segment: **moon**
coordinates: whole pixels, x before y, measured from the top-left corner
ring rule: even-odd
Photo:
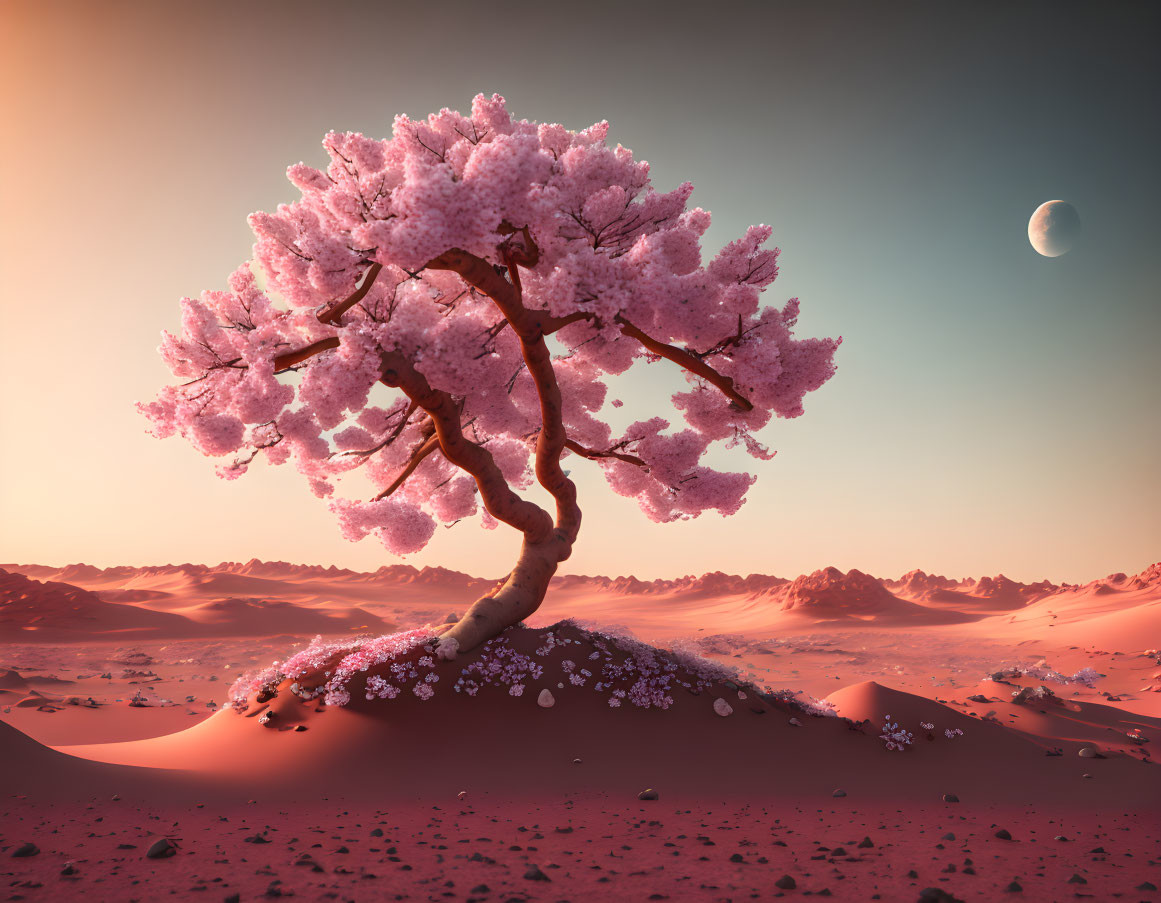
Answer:
[[[1080,234],[1080,218],[1075,208],[1064,200],[1051,200],[1040,205],[1031,216],[1028,226],[1028,237],[1033,248],[1040,254],[1047,257],[1060,257],[1072,248]]]

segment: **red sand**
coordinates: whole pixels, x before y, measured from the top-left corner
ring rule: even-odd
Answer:
[[[406,695],[340,709],[302,702],[285,691],[269,703],[284,731],[262,727],[257,702],[244,714],[218,709],[234,676],[302,646],[300,613],[366,612],[388,624],[419,625],[460,609],[489,583],[442,570],[386,569],[374,575],[250,562],[218,568],[4,568],[74,587],[45,587],[50,599],[82,599],[82,614],[107,617],[107,631],[89,621],[87,643],[49,643],[19,623],[27,604],[7,605],[22,645],[0,646],[0,856],[12,899],[69,900],[256,897],[271,887],[309,899],[762,899],[783,893],[773,883],[787,873],[798,882],[788,895],[828,892],[838,899],[916,900],[925,887],[939,887],[961,899],[1159,899],[1143,882],[1160,884],[1161,770],[1150,758],[1161,731],[1161,658],[1142,647],[1143,638],[1161,637],[1159,569],[1078,587],[1021,586],[1002,579],[957,582],[914,573],[897,582],[828,570],[793,581],[718,575],[669,583],[563,577],[532,625],[564,615],[625,625],[647,641],[699,650],[761,684],[827,698],[844,718],[815,717],[721,685],[697,697],[679,689],[672,709],[611,708],[592,688],[557,687],[559,649],[545,658],[547,675],[517,698],[488,686],[473,698],[447,691],[474,653],[438,665],[441,691],[429,702]],[[1065,676],[1088,666],[1105,675],[1093,686],[988,673],[1044,659]],[[224,611],[251,634],[204,641],[198,612]],[[171,616],[164,638],[125,637],[123,625],[133,612]],[[916,735],[905,752],[888,751],[879,737],[886,715]],[[144,849],[160,835],[178,839],[177,856],[147,860]],[[246,605],[248,622],[225,602],[240,590],[265,604]],[[59,605],[50,625],[62,635],[81,632]],[[1044,684],[1054,695],[1015,703],[1012,693]],[[531,652],[541,632],[518,629],[511,642]],[[557,696],[550,710],[535,704],[541,683]],[[711,706],[720,695],[735,709],[724,719]],[[28,841],[42,852],[26,858],[9,855]],[[15,706],[36,691],[49,705]],[[637,801],[647,786],[661,792],[657,802]],[[353,618],[342,615],[336,631],[350,635]],[[533,863],[549,881],[523,877]],[[307,852],[320,868],[294,864]],[[1103,757],[1079,757],[1087,745]],[[149,704],[128,706],[136,692]],[[272,843],[244,842],[259,833]]]

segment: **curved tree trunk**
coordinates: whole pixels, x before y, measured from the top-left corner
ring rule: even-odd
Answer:
[[[571,546],[555,536],[545,543],[530,543],[525,540],[516,566],[502,586],[492,595],[480,598],[470,607],[462,619],[438,637],[441,657],[451,657],[452,652],[472,649],[533,614],[542,603],[560,561],[568,557]]]

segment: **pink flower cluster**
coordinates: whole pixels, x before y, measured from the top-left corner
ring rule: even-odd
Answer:
[[[890,721],[890,715],[886,715],[880,738],[885,741],[886,749],[891,750],[903,751],[914,742],[914,734],[904,729],[900,728],[898,724]]]
[[[707,450],[718,440],[766,460],[772,455],[753,435],[773,418],[800,416],[804,396],[830,379],[840,339],[795,338],[798,301],[763,307],[762,295],[779,273],[769,225],[753,226],[704,264],[701,243],[711,215],[689,204],[691,183],[660,193],[651,185],[648,164],[609,140],[606,121],[574,133],[560,125],[513,119],[502,97],[478,95],[467,115],[446,108],[421,120],[397,115],[389,140],[333,131],[324,136],[325,168],[296,163],[286,171],[301,198],[248,218],[255,237],[254,256],[228,276],[228,289],[181,300],[181,331],[163,334],[160,352],[177,380],[140,408],[159,437],[181,434],[205,455],[229,458],[218,473],[235,479],[257,458],[276,465],[292,461],[316,496],[332,497],[339,479],[357,468],[378,491],[390,485],[424,439],[422,418],[379,380],[384,351],[405,354],[433,387],[455,396],[473,441],[485,445],[515,489],[531,481],[529,438],[540,428],[539,400],[516,337],[490,299],[470,289],[457,273],[425,266],[447,250],[458,247],[499,266],[502,223],[528,228],[539,249],[539,262],[521,274],[524,306],[560,317],[584,315],[554,334],[564,350],[554,361],[567,437],[592,450],[618,449],[645,462],[643,467],[612,457],[596,459],[614,491],[634,499],[655,522],[691,518],[713,509],[726,516],[739,510],[754,476],[715,470],[704,463]],[[390,498],[381,502],[335,499],[332,507],[347,539],[374,536],[396,555],[413,553],[431,541],[436,525],[479,515],[485,528],[495,524],[478,506],[475,484],[438,454],[431,454]],[[625,320],[658,341],[685,349],[731,382],[754,407],[744,411],[697,375],[672,399],[687,427],[672,431],[660,416],[637,422],[618,437],[602,416],[609,378],[658,358],[620,328]],[[331,324],[318,315],[353,292],[375,264],[382,267],[363,299]],[[283,356],[320,343],[326,350],[289,364]],[[280,381],[275,369],[299,371],[295,384]],[[261,267],[270,295],[258,288],[254,269]]]
[[[475,696],[481,687],[490,685],[507,687],[509,695],[521,696],[528,679],[539,680],[543,675],[543,667],[531,658],[513,649],[505,635],[509,630],[487,641],[483,646],[480,656],[463,669],[453,688],[455,692],[463,692],[470,696]]]

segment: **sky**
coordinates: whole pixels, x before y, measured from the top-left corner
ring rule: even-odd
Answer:
[[[161,329],[178,329],[178,300],[224,284],[253,249],[246,214],[295,200],[286,165],[326,162],[320,139],[329,128],[389,138],[393,115],[469,109],[474,94],[502,93],[515,117],[579,128],[608,119],[611,139],[648,161],[658,191],[693,181],[692,204],[713,211],[705,258],[756,222],[773,225],[782,271],[763,303],[801,297],[800,335],[843,336],[835,378],[807,399],[804,417],[775,421],[758,436],[779,453],[768,463],[723,450],[713,461],[760,477],[739,513],[659,526],[607,487],[596,466],[573,465],[585,519],[575,551],[559,572],[669,577],[715,571],[793,576],[829,566],[893,577],[915,568],[958,578],[1003,572],[1013,579],[1082,582],[1161,559],[1161,253],[1160,5],[1149,3],[714,2],[695,9],[666,4],[251,2],[149,3],[0,0],[0,561],[59,565],[81,561],[103,566],[269,559],[371,570],[401,561],[371,539],[352,545],[292,467],[259,467],[229,483],[182,439],[154,440],[134,408],[171,379],[157,352]],[[498,577],[514,563],[519,534],[462,523],[403,561]],[[1027,222],[1037,205],[1054,198],[1072,202],[1083,220],[1080,243],[1061,258],[1042,258],[1028,245]],[[685,380],[662,364],[637,366],[612,391],[635,419],[665,414]]]

